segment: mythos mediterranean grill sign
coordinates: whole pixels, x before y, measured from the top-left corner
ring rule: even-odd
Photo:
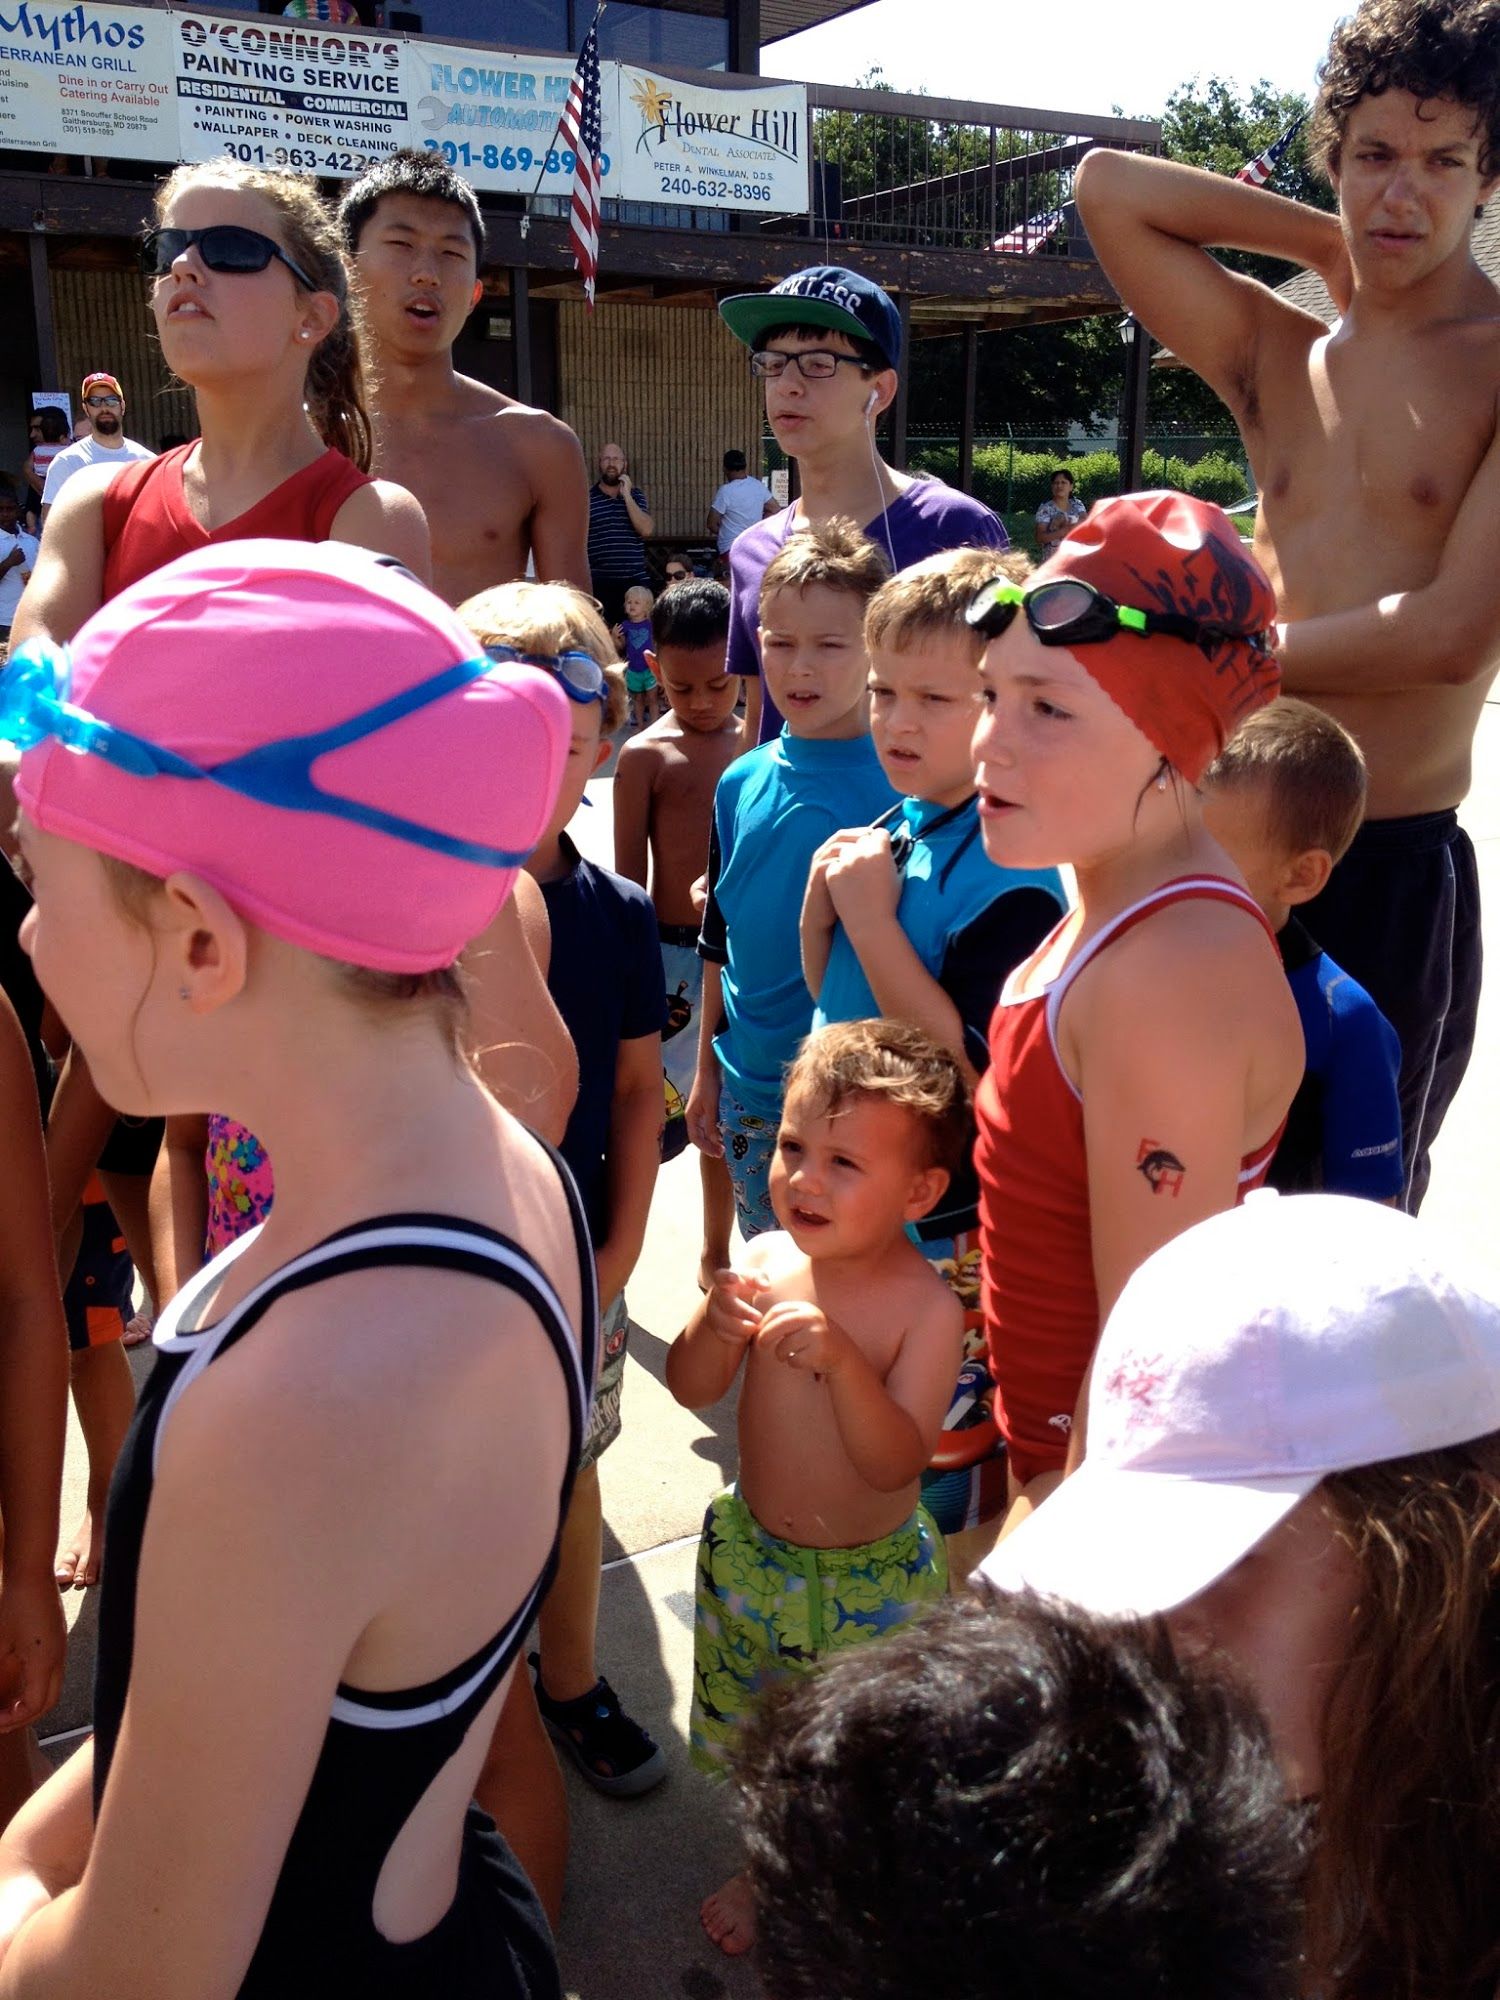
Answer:
[[[176,157],[177,131],[169,31],[165,19],[138,7],[76,5],[64,8],[31,5],[29,0],[0,0],[0,147],[116,158],[170,159]]]
[[[773,84],[721,89],[693,85],[622,62],[619,67],[620,177],[616,193],[624,200],[787,214],[805,214],[809,206],[808,108],[806,86]]]

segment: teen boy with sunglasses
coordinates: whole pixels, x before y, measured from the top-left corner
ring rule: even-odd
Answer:
[[[150,448],[126,437],[123,430],[124,398],[118,380],[106,372],[95,372],[85,376],[81,389],[82,408],[90,427],[88,435],[59,452],[49,464],[43,489],[40,521],[44,527],[51,508],[66,481],[85,467],[99,465],[121,466],[133,460],[149,459],[154,455]]]
[[[891,298],[869,279],[842,267],[814,267],[790,275],[769,292],[724,299],[719,310],[733,333],[751,349],[751,373],[765,385],[767,420],[780,448],[799,464],[800,499],[739,535],[728,555],[732,608],[728,669],[745,677],[746,703],[743,745],[746,750],[779,734],[783,719],[763,689],[757,625],[761,578],[792,533],[841,517],[860,525],[896,573],[927,556],[963,546],[1006,547],[1005,529],[988,507],[932,478],[915,479],[881,460],[874,435],[879,416],[894,401],[904,356],[900,313]]]

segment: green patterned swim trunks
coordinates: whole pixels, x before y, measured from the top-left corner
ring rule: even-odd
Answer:
[[[947,1591],[947,1562],[942,1536],[922,1506],[889,1536],[862,1546],[826,1549],[801,1547],[772,1536],[757,1521],[735,1487],[720,1494],[708,1506],[698,1552],[695,1603],[694,1673],[689,1746],[696,1767],[712,1776],[724,1777],[737,1732],[762,1691],[790,1675],[807,1671],[828,1655],[878,1638],[904,1624]]]

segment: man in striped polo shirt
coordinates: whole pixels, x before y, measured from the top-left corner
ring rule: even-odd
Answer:
[[[626,454],[618,443],[609,443],[599,452],[599,480],[590,488],[589,507],[588,559],[593,592],[601,604],[606,623],[612,628],[622,620],[625,591],[636,585],[650,585],[644,543],[655,531],[644,493],[630,481]]]

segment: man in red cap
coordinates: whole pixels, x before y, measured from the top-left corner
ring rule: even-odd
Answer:
[[[85,377],[81,389],[82,410],[90,428],[88,434],[55,456],[49,467],[42,496],[41,523],[43,527],[63,485],[75,473],[87,466],[108,464],[119,467],[133,460],[154,457],[152,449],[127,438],[123,430],[124,398],[118,380],[107,372],[92,372]]]

